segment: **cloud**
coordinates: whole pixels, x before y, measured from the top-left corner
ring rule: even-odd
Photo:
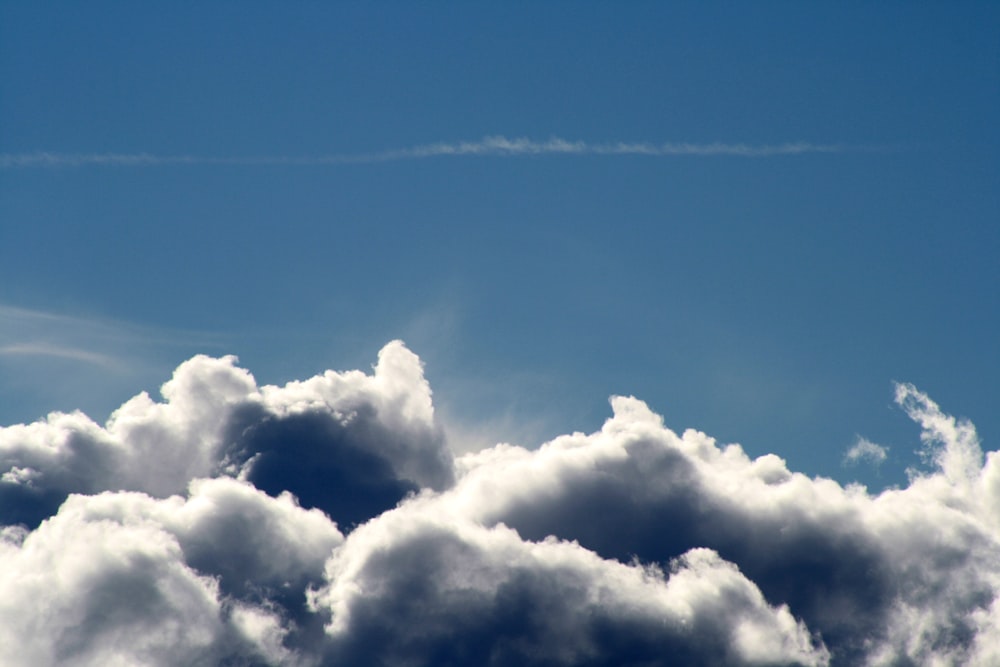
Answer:
[[[613,415],[598,432],[563,435],[534,450],[502,444],[456,457],[442,435],[420,359],[397,340],[384,347],[372,371],[329,372],[282,386],[260,386],[232,357],[197,356],[181,364],[162,389],[162,402],[140,393],[100,426],[82,413],[53,413],[43,421],[0,428],[0,663],[15,665],[96,664],[409,665],[994,665],[1000,654],[1000,457],[982,451],[972,423],[953,418],[913,385],[898,385],[896,401],[920,427],[927,468],[913,473],[908,487],[878,493],[796,473],[774,454],[751,458],[737,445],[722,445],[698,430],[675,433],[638,398],[613,397]],[[858,440],[859,458],[883,451]]]
[[[65,373],[65,369],[74,365],[88,371],[98,371],[115,375],[126,375],[135,361],[126,352],[140,336],[115,323],[0,305],[0,365],[20,369],[31,368],[31,373],[19,372],[26,384],[39,375],[42,367],[49,367]]]
[[[915,388],[903,385],[898,400],[925,428],[923,438],[936,444],[934,460],[939,470],[918,476],[908,489],[871,496],[859,487],[843,487],[830,480],[791,473],[777,456],[769,455],[750,460],[736,444],[720,448],[710,437],[692,430],[676,436],[639,400],[618,397],[613,402],[615,415],[598,434],[563,436],[534,452],[502,446],[459,459],[460,480],[449,503],[484,525],[508,525],[531,541],[551,536],[575,541],[605,557],[627,562],[632,557],[664,563],[694,548],[710,548],[738,566],[772,604],[787,604],[791,612],[822,637],[836,664],[864,664],[875,655],[892,655],[885,665],[905,658],[924,665],[941,658],[975,665],[973,618],[994,619],[987,608],[998,595],[1000,545],[996,519],[984,509],[997,507],[995,460],[984,471],[972,468],[979,457],[972,426],[957,424]]]
[[[36,342],[13,344],[0,346],[0,356],[45,356],[62,358],[85,362],[107,368],[113,368],[118,365],[113,359],[106,355],[82,349]]]
[[[924,444],[924,457],[936,464],[948,479],[954,483],[972,482],[979,474],[982,463],[982,452],[974,426],[968,420],[958,420],[942,412],[937,404],[911,384],[899,383],[896,387],[896,401],[907,413],[911,418],[922,426],[921,440]]]
[[[84,409],[92,415],[106,415],[138,386],[148,385],[159,381],[170,372],[180,351],[186,355],[193,349],[211,349],[219,345],[219,336],[198,332],[142,326],[98,316],[78,316],[40,310],[26,309],[0,304],[0,386],[11,399],[5,407],[10,414],[20,414],[20,419],[32,419],[57,407],[64,409]]]
[[[39,152],[15,154],[0,154],[0,169],[102,166],[135,167],[176,165],[293,166],[311,166],[373,163],[445,157],[506,157],[552,155],[629,156],[663,157],[702,156],[768,157],[772,156],[850,152],[872,148],[834,144],[819,144],[800,141],[777,144],[713,143],[592,142],[572,141],[556,137],[543,141],[494,135],[475,141],[441,142],[368,153],[345,153],[310,156],[264,156],[230,157],[185,155],[158,155],[147,153],[104,153],[76,154],[52,152]]]
[[[872,442],[864,438],[859,437],[857,441],[846,453],[844,459],[844,464],[855,465],[863,461],[867,461],[873,464],[877,467],[887,459],[888,447],[882,446]]]
[[[149,328],[106,318],[76,316],[47,311],[21,308],[0,304],[0,356],[45,356],[66,358],[111,367],[122,367],[136,362],[129,355],[130,348],[142,345],[188,345],[213,346],[219,343],[210,335],[188,331]]]
[[[34,525],[52,513],[69,493],[95,494],[105,490],[135,490],[161,497],[183,492],[191,479],[225,473],[241,475],[275,494],[288,489],[311,506],[321,507],[337,520],[356,523],[391,507],[407,493],[421,487],[442,488],[452,482],[451,459],[442,431],[434,424],[430,393],[419,359],[399,342],[385,346],[372,376],[357,371],[340,374],[334,372],[281,387],[257,387],[255,379],[230,356],[215,358],[199,355],[182,364],[161,390],[165,402],[154,402],[145,392],[133,397],[114,412],[103,427],[81,413],[52,413],[43,421],[0,429],[0,469],[8,473],[0,485],[0,522]]]
[[[775,664],[824,665],[827,651],[813,645],[808,631],[783,607],[770,607],[756,586],[711,550],[696,549],[673,561],[669,576],[656,566],[628,565],[606,560],[577,544],[553,539],[526,543],[516,531],[501,525],[489,528],[437,512],[439,499],[414,500],[356,530],[327,563],[328,585],[313,595],[313,605],[331,611],[329,664],[411,664],[514,665],[707,664],[720,665]]]
[[[283,643],[295,634],[285,618],[268,601],[250,593],[250,587],[287,593],[292,588],[304,599],[304,586],[319,577],[325,557],[343,538],[324,515],[298,508],[289,496],[273,499],[234,480],[207,480],[192,485],[190,497],[156,500],[140,493],[105,493],[93,496],[71,496],[57,514],[28,535],[10,535],[0,551],[0,661],[5,665],[216,664],[292,664],[293,653]]]

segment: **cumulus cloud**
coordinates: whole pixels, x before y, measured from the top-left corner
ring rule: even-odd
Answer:
[[[397,342],[384,347],[372,376],[358,371],[326,374],[282,387],[258,387],[251,373],[237,366],[235,357],[212,358],[200,355],[182,364],[161,390],[163,403],[143,392],[124,403],[102,427],[82,413],[52,413],[43,421],[0,429],[0,470],[6,471],[0,482],[0,522],[34,525],[53,512],[69,493],[91,494],[106,490],[136,490],[160,497],[183,492],[191,479],[227,473],[241,475],[274,494],[290,490],[311,506],[320,507],[337,519],[357,523],[395,505],[403,496],[424,486],[441,489],[451,483],[451,456],[439,427],[434,423],[430,392],[418,357]]]
[[[410,664],[415,656],[424,656],[422,664],[500,665],[749,664],[825,664],[826,649],[814,646],[805,626],[793,618],[786,607],[770,607],[757,587],[712,550],[694,549],[672,562],[669,577],[655,565],[622,564],[604,559],[575,543],[550,538],[537,542],[524,541],[516,531],[502,525],[490,528],[440,512],[440,497],[410,502],[355,531],[327,563],[328,585],[313,596],[313,605],[330,610],[331,664]]]
[[[907,660],[928,665],[939,659],[974,665],[982,636],[974,629],[991,617],[1000,572],[996,520],[987,509],[996,506],[995,462],[983,470],[976,467],[981,458],[972,426],[943,415],[932,400],[905,384],[899,389],[899,402],[924,428],[923,439],[931,444],[936,471],[917,476],[909,488],[871,496],[865,490],[791,472],[779,458],[769,455],[750,460],[736,444],[722,447],[706,435],[690,430],[679,436],[662,427],[661,419],[635,398],[614,398],[615,415],[598,434],[563,436],[533,452],[505,446],[463,457],[456,463],[463,473],[452,503],[481,523],[510,525],[531,540],[551,535],[574,540],[604,556],[622,561],[636,556],[662,563],[694,548],[710,548],[740,567],[772,604],[783,603],[824,640],[836,664],[895,664]]]
[[[326,557],[343,539],[333,524],[320,512],[300,509],[289,495],[274,499],[236,480],[206,480],[193,483],[189,497],[157,500],[140,493],[104,493],[93,496],[72,495],[55,515],[30,533],[11,531],[0,555],[4,566],[0,575],[0,653],[3,665],[221,664],[228,659],[252,662],[282,662],[294,656],[282,643],[294,630],[268,597],[297,591],[304,603],[305,587],[319,578]]]
[[[99,426],[82,413],[53,413],[42,421],[0,428],[0,663],[15,665],[96,664],[402,665],[994,665],[1000,657],[1000,466],[995,452],[983,453],[971,422],[954,419],[912,385],[898,385],[896,401],[920,427],[927,469],[913,472],[908,487],[879,492],[795,473],[775,454],[751,458],[736,444],[723,445],[699,431],[673,432],[642,400],[614,396],[613,415],[598,432],[563,435],[533,450],[503,444],[457,457],[445,441],[420,360],[399,341],[386,345],[372,371],[329,372],[281,387],[261,385],[231,357],[196,357],[182,364],[161,390],[162,401],[140,393]],[[855,459],[877,460],[883,448],[859,439]]]

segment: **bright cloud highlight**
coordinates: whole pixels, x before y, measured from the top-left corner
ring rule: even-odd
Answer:
[[[614,396],[613,415],[598,432],[562,435],[534,450],[503,444],[461,456],[446,441],[419,358],[397,340],[384,347],[372,372],[329,372],[281,387],[261,385],[231,357],[195,357],[179,366],[156,400],[143,393],[128,401],[102,426],[81,413],[54,413],[38,422],[0,428],[0,662],[6,665],[206,664],[295,665],[994,665],[1000,657],[1000,469],[994,452],[983,454],[971,423],[954,419],[912,385],[898,385],[896,401],[920,427],[930,469],[913,475],[909,486],[872,495],[863,488],[795,473],[775,454],[752,459],[737,445],[722,445],[699,431],[673,432],[642,400]],[[859,440],[855,458],[878,462],[882,447]]]

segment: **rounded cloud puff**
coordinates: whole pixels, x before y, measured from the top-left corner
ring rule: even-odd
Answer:
[[[710,549],[694,549],[674,561],[668,577],[655,565],[624,564],[604,559],[575,543],[548,538],[539,542],[524,541],[515,531],[502,525],[489,528],[436,511],[440,498],[414,500],[374,520],[352,533],[327,564],[328,585],[313,595],[312,604],[331,613],[332,664],[409,664],[413,656],[428,656],[424,664],[557,665],[664,664],[759,665],[781,664],[824,665],[829,657],[824,647],[813,645],[807,629],[783,607],[770,607],[757,587]]]
[[[454,458],[436,416],[418,357],[396,340],[382,350],[373,373],[332,371],[281,387],[261,386],[231,358],[196,357],[179,366],[158,403],[143,393],[127,402],[101,427],[81,413],[54,413],[37,423],[0,428],[0,662],[6,665],[108,664],[387,665],[994,665],[1000,658],[1000,470],[995,451],[983,455],[972,424],[952,418],[912,385],[899,385],[896,400],[920,426],[929,470],[881,494],[793,472],[774,454],[750,459],[738,445],[721,446],[703,432],[671,432],[654,412],[634,397],[613,397],[613,417],[596,433],[563,435],[534,450],[502,445]]]

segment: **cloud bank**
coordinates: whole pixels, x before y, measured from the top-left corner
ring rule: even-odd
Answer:
[[[63,153],[42,151],[16,154],[0,154],[0,168],[37,168],[99,166],[135,167],[177,165],[290,166],[311,166],[373,163],[445,157],[501,157],[563,155],[676,157],[681,156],[718,156],[761,157],[856,151],[865,149],[854,146],[797,142],[767,145],[716,142],[706,144],[684,143],[619,142],[599,143],[567,140],[556,137],[543,141],[494,135],[476,141],[442,142],[368,153],[347,153],[310,156],[265,156],[231,157],[184,155],[159,155],[147,153]]]
[[[613,415],[596,433],[563,435],[534,450],[503,444],[457,457],[437,420],[420,359],[397,340],[384,347],[372,372],[329,372],[281,387],[260,385],[232,357],[197,356],[179,366],[156,400],[143,393],[126,402],[101,426],[81,413],[54,413],[38,422],[0,428],[0,661],[5,665],[647,665],[996,665],[1000,657],[1000,465],[994,452],[983,454],[972,424],[952,418],[913,385],[898,385],[896,401],[920,427],[927,470],[912,472],[909,486],[878,493],[790,471],[775,454],[750,459],[738,445],[722,445],[699,431],[673,432],[640,399],[613,397]]]

